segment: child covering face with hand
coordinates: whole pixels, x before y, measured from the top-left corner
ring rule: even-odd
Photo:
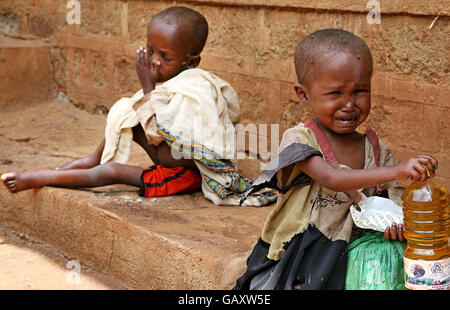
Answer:
[[[147,51],[142,48],[137,50],[136,59],[136,71],[143,90],[139,95],[149,95],[155,88],[157,82],[164,82],[186,70],[197,66],[200,61],[200,55],[208,34],[208,26],[204,17],[195,11],[184,7],[172,7],[161,12],[152,19],[147,28]],[[55,170],[50,169],[2,174],[1,179],[7,187],[10,192],[14,193],[33,188],[37,188],[49,185],[74,188],[95,187],[113,184],[124,184],[142,187],[142,177],[146,169],[140,167],[128,165],[113,160],[105,162],[100,162],[109,150],[105,150],[105,140],[103,140],[98,147],[95,152],[86,157],[69,162]],[[147,153],[154,163],[168,168],[184,170],[189,177],[190,185],[197,191],[200,187],[200,179],[197,169],[191,160],[173,158],[169,148],[165,142],[155,146],[150,142],[139,122],[135,123],[131,128],[133,140],[139,144]],[[122,101],[115,105],[125,105]],[[110,141],[106,139],[107,149]]]
[[[206,198],[219,205],[238,205],[242,194],[249,189],[251,183],[238,172],[234,154],[235,123],[239,116],[239,104],[236,92],[227,82],[207,71],[197,68],[201,60],[200,56],[208,35],[208,25],[206,19],[199,13],[189,8],[176,6],[166,9],[154,16],[147,27],[147,46],[136,50],[136,70],[142,88],[132,98],[122,98],[113,105],[108,114],[104,140],[91,155],[67,163],[56,170],[48,169],[33,171],[5,173],[0,178],[11,193],[49,185],[74,188],[98,187],[113,184],[124,184],[140,187],[139,194],[145,197],[165,196],[202,190]],[[147,153],[155,165],[148,168],[127,165],[132,141],[138,143]],[[277,199],[276,191],[270,190],[250,198],[247,205],[258,206],[269,204]]]
[[[145,95],[155,89],[156,82],[164,82],[172,78],[188,68],[196,68],[200,62],[200,55],[206,40],[208,32],[208,27],[206,21],[199,13],[197,17],[192,13],[191,22],[176,23],[170,20],[169,14],[164,15],[160,13],[148,24],[147,31],[147,44],[146,48],[140,47],[136,52],[136,70]],[[184,19],[181,10],[189,10],[185,8],[180,10],[179,19]]]
[[[237,280],[236,289],[343,289],[346,275],[347,257],[347,246],[352,237],[353,223],[349,207],[359,197],[358,189],[368,197],[394,187],[397,180],[425,180],[427,176],[425,165],[434,176],[438,161],[429,155],[418,155],[396,165],[391,151],[380,141],[371,129],[362,134],[356,130],[368,117],[371,107],[372,56],[365,42],[358,37],[346,31],[334,29],[326,29],[310,34],[297,46],[294,57],[298,82],[294,86],[301,103],[308,105],[314,114],[313,118],[286,131],[283,136],[278,157],[272,161],[255,181],[252,187],[270,186],[284,193],[265,223],[261,236],[247,261],[247,271]],[[397,233],[397,228],[393,227],[393,238]]]

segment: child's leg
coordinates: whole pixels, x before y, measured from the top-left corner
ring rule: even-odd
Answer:
[[[89,169],[52,170],[50,169],[27,172],[11,173],[2,174],[1,179],[11,193],[15,193],[21,191],[33,188],[39,188],[45,186],[56,186],[74,188],[87,188],[96,187],[114,184],[125,184],[140,187],[140,179],[143,169],[139,167],[114,163],[107,163],[103,165],[98,165]]]
[[[87,169],[99,165],[105,144],[105,140],[103,138],[103,140],[97,148],[93,153],[85,157],[71,161],[60,166],[57,170],[79,169]]]
[[[152,160],[155,165],[159,164],[168,167],[181,166],[189,168],[194,171],[198,171],[198,169],[193,161],[189,159],[174,159],[171,153],[171,150],[167,144],[163,142],[158,146],[156,146],[149,144],[142,126],[139,124],[133,128],[133,140],[142,147]],[[92,168],[100,164],[101,157],[105,146],[105,140],[103,140],[96,150],[91,154],[87,156],[67,163],[58,168],[58,170],[79,169],[85,169]]]
[[[100,164],[102,154],[104,149],[105,143],[105,139],[103,139],[101,143],[93,153],[85,157],[71,161],[60,166],[57,170],[80,169],[85,169],[92,168]],[[133,128],[133,140],[141,146],[146,152],[150,157],[155,164],[159,164],[157,157],[157,148],[154,146],[149,144],[145,135],[145,133],[140,124]]]

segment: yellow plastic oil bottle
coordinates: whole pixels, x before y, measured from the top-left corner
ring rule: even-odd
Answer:
[[[450,260],[449,233],[450,225],[449,198],[446,188],[437,185],[429,178],[423,182],[413,182],[404,192],[402,196],[404,221],[404,235],[407,240],[407,244],[404,251],[405,288],[413,290],[450,290]]]

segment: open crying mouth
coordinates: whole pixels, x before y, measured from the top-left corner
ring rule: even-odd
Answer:
[[[356,116],[352,118],[336,118],[337,121],[342,122],[353,122],[357,120],[358,118],[358,116]]]

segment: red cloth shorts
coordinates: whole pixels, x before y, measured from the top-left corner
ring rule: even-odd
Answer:
[[[141,185],[139,195],[145,197],[155,197],[168,196],[176,194],[181,194],[194,192],[200,190],[202,180],[200,175],[188,168],[182,167],[180,166],[169,168],[159,165],[154,165],[143,171],[141,178]]]

